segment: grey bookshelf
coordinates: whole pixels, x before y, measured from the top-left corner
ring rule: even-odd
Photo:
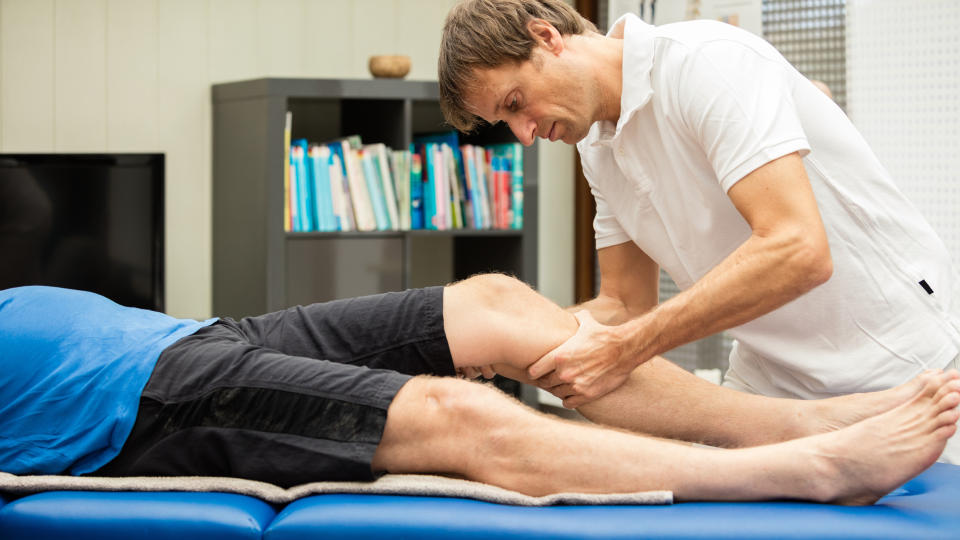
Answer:
[[[406,148],[416,134],[446,131],[439,105],[437,83],[421,81],[264,78],[213,85],[213,308],[216,315],[236,318],[282,309],[294,305],[444,283],[491,271],[510,273],[536,287],[537,261],[537,163],[535,147],[524,149],[524,228],[520,230],[480,230],[302,233],[287,233],[283,227],[284,113],[293,112],[292,137],[320,142],[358,133],[365,143],[381,142],[393,148]],[[516,141],[507,128],[496,126],[461,139],[474,145]]]

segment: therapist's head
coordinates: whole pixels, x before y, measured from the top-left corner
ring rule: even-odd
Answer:
[[[591,114],[583,108],[584,94],[582,70],[578,70],[578,58],[568,50],[572,36],[598,35],[594,26],[561,0],[466,0],[452,8],[444,26],[438,65],[441,106],[446,119],[455,129],[470,132],[482,121],[492,123],[505,121],[523,144],[531,144],[538,137],[575,142],[585,135],[590,122],[580,118]]]

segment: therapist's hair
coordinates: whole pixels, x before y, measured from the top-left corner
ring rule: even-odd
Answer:
[[[455,6],[448,15],[443,29],[438,64],[438,73],[441,109],[448,123],[459,131],[470,132],[479,125],[480,119],[470,111],[464,94],[477,84],[476,69],[493,68],[509,63],[519,64],[530,59],[536,42],[526,26],[531,19],[543,19],[555,27],[561,35],[574,35],[597,31],[596,27],[562,0],[464,0]]]

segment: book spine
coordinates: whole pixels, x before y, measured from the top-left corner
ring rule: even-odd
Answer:
[[[340,230],[347,231],[355,230],[354,212],[350,194],[349,187],[341,156],[334,151],[334,147],[331,146],[331,180],[332,188],[339,196],[339,207]]]
[[[437,189],[436,185],[438,181],[436,177],[434,162],[435,147],[434,143],[425,143],[422,148],[424,153],[423,164],[424,162],[423,175],[425,179],[423,189],[424,229],[437,230]]]
[[[441,147],[444,164],[444,170],[449,190],[448,203],[450,210],[448,225],[454,229],[462,229],[464,225],[463,216],[462,197],[454,155],[450,146],[444,143]]]
[[[330,156],[329,147],[314,145],[309,148],[314,178],[314,186],[318,223],[317,231],[333,231],[338,230],[334,208],[334,197],[331,189],[330,166]]]
[[[284,231],[289,232],[293,230],[290,184],[291,183],[290,150],[292,131],[292,112],[288,111],[285,116],[284,145]]]
[[[374,157],[372,153],[365,150],[360,150],[360,157],[363,173],[372,204],[377,230],[390,230],[390,224],[389,217],[387,214],[383,192],[379,175],[374,164]]]
[[[291,183],[287,201],[287,205],[290,213],[290,232],[295,232],[298,227],[298,218],[297,214],[298,202],[296,183],[296,168],[293,156],[293,147],[290,150],[290,160],[287,166],[288,174]]]
[[[344,154],[346,159],[351,198],[354,205],[354,210],[357,226],[357,230],[366,231],[376,230],[377,226],[372,205],[371,197],[366,184],[358,150],[352,148],[345,142]]]
[[[390,170],[388,157],[390,151],[383,143],[375,145],[374,152],[375,166],[379,175],[381,180],[386,208],[392,230],[400,230],[400,225],[397,204],[397,198],[392,175]]]
[[[423,195],[424,186],[422,174],[423,169],[422,164],[422,159],[420,153],[412,153],[411,158],[410,189],[411,194],[410,199],[410,214],[411,218],[410,229],[425,229],[424,218]]]
[[[485,163],[485,151],[483,147],[472,147],[473,158],[478,186],[480,203],[482,215],[482,228],[487,229],[492,228],[492,221],[490,209],[490,200]]]
[[[435,223],[435,228],[439,230],[447,230],[449,227],[449,186],[445,170],[443,156],[440,144],[432,144],[433,156],[433,167],[431,171],[435,179],[434,186],[435,190],[434,195],[436,214],[434,217]]]
[[[470,202],[472,210],[472,225],[474,229],[484,229],[483,219],[481,182],[478,181],[476,162],[474,155],[474,148],[470,145],[465,145],[461,147],[461,154],[465,165],[464,170],[468,185]]]
[[[523,213],[524,198],[523,147],[518,143],[513,143],[512,162],[512,173],[511,182],[512,194],[511,198],[512,220],[512,228],[520,230],[524,228]]]
[[[297,207],[297,217],[296,226],[294,230],[298,232],[305,232],[311,230],[311,200],[309,194],[308,176],[305,143],[306,145],[306,140],[300,139],[293,143],[292,153],[294,165],[296,173]]]

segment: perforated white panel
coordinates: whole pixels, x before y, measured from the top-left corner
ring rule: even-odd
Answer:
[[[960,3],[956,0],[847,0],[847,110],[852,119],[906,195],[918,206],[946,243],[955,261],[960,261],[960,32]]]

